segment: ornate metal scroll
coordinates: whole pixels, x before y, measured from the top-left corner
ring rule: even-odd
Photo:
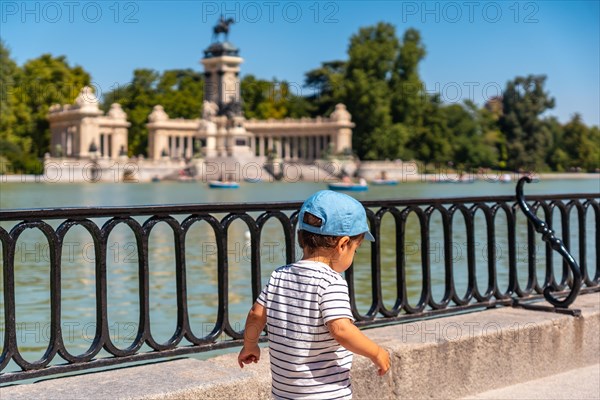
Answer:
[[[528,205],[525,201],[523,193],[524,182],[531,183],[531,178],[527,176],[520,178],[517,184],[516,191],[517,200],[523,212],[531,223],[534,225],[536,231],[542,234],[542,240],[548,243],[554,251],[557,251],[567,263],[572,273],[572,283],[570,293],[561,301],[551,293],[557,290],[554,284],[550,284],[544,289],[543,294],[547,301],[556,307],[563,308],[567,308],[576,298],[579,293],[581,286],[581,274],[579,266],[563,243],[561,239],[555,237],[553,230],[549,227],[547,223],[541,220],[533,213]]]

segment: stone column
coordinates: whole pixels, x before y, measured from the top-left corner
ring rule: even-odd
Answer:
[[[102,138],[102,139],[104,143],[103,148],[104,146],[104,154],[102,154],[102,158],[108,158],[110,153],[110,140],[108,140],[108,135],[110,135],[110,133],[107,133],[105,132]]]
[[[252,134],[249,138],[250,142],[250,150],[253,156],[256,156],[256,137],[253,135]]]
[[[294,136],[292,139],[292,156],[294,160],[297,160],[298,158],[298,148],[299,150],[298,136]]]
[[[121,148],[123,148],[126,152],[128,151],[127,130],[126,128],[118,128],[118,136],[119,138],[118,143],[116,146],[118,152],[120,152]]]
[[[317,152],[316,156],[318,159],[321,158],[321,154],[323,149],[323,136],[321,135],[317,137]]]
[[[69,132],[69,130],[67,130],[66,135],[66,144],[63,148],[63,156],[72,156],[73,154],[73,133]]]
[[[109,139],[110,147],[110,151],[111,157],[116,159],[118,157],[119,153],[119,142],[120,144],[119,136],[115,128],[113,128],[111,134],[110,141]]]
[[[233,148],[235,144],[235,139],[232,134],[231,128],[228,128],[226,132],[226,155],[230,157],[231,156],[233,155]]]
[[[149,146],[149,155],[151,159],[155,160],[159,158],[161,151],[165,147],[161,145],[164,139],[157,133],[160,131],[152,129],[151,131],[149,128],[149,134],[148,138]]]
[[[285,159],[288,160],[291,158],[291,155],[290,150],[291,152],[290,146],[290,142],[291,138],[289,137],[284,137],[285,141],[284,149],[285,151]]]
[[[321,158],[321,154],[323,149],[323,136],[321,135],[316,137],[317,145],[316,158],[319,159]]]
[[[259,136],[259,156],[261,157],[265,156],[265,151],[264,147],[265,145],[264,136]]]
[[[205,156],[208,157],[214,157],[216,154],[216,139],[215,134],[211,132],[212,133],[207,133],[206,139]]]
[[[91,118],[83,118],[80,123],[79,129],[80,137],[80,149],[75,149],[78,153],[74,155],[79,155],[86,158],[89,154],[89,147],[93,140],[99,148],[100,144],[96,138],[99,138],[98,127],[94,120]]]
[[[104,137],[105,136],[104,133],[99,133],[97,143],[96,143],[98,151],[98,156],[99,158],[103,158],[106,151],[105,147],[104,149],[105,144]]]
[[[185,157],[187,158],[191,158],[193,153],[193,138],[187,135],[186,140],[187,145]]]
[[[336,131],[335,148],[335,152],[341,152],[347,148],[352,148],[351,142],[352,138],[352,130],[348,128],[341,128]]]
[[[226,149],[227,143],[226,144],[227,135],[227,130],[225,126],[224,125],[225,121],[221,121],[217,130],[217,156],[221,157],[225,157],[227,154],[227,147]]]

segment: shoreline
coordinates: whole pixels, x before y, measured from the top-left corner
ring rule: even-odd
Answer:
[[[527,175],[519,172],[490,172],[482,174],[472,173],[462,175],[463,182],[459,174],[441,171],[436,173],[419,174],[405,174],[396,179],[399,184],[411,182],[434,183],[465,183],[482,182],[499,183],[501,176],[508,176],[509,180],[502,183],[516,183],[520,177]],[[127,182],[119,180],[104,180],[74,179],[74,176],[69,179],[56,179],[56,177],[48,177],[43,175],[15,174],[13,175],[0,175],[0,184],[8,183],[148,183],[152,182],[148,180],[132,179]],[[539,180],[600,180],[600,173],[561,172],[548,172],[550,173],[529,174],[534,181]],[[287,180],[285,179],[278,181],[271,179],[266,179],[259,182],[266,183],[280,182],[285,183],[304,182],[311,181],[328,183],[337,182],[338,180],[329,179],[305,179]],[[200,178],[196,180],[191,180],[192,183],[204,183],[208,182],[206,179]],[[165,180],[162,182],[179,182],[176,180]]]

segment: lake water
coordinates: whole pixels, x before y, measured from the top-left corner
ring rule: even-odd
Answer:
[[[316,191],[327,187],[324,183],[309,182],[287,183],[242,183],[239,190],[209,189],[205,183],[160,182],[156,183],[97,183],[68,184],[40,183],[0,183],[0,205],[1,209],[95,206],[127,206],[160,204],[301,201]],[[49,296],[49,270],[47,242],[37,229],[24,231],[18,242],[15,263],[17,338],[20,350],[28,361],[38,360],[43,354],[48,344],[50,315]],[[65,236],[62,270],[62,323],[67,349],[76,355],[89,348],[95,327],[95,289],[94,260],[92,239],[83,228],[75,227]],[[112,339],[121,348],[127,347],[136,335],[138,314],[137,263],[135,240],[130,230],[121,224],[110,236],[107,261],[108,287],[108,311]],[[190,320],[196,336],[204,336],[211,331],[215,323],[217,302],[216,289],[217,276],[214,237],[198,224],[190,232],[186,241],[186,257]],[[151,234],[149,248],[151,327],[155,339],[159,342],[167,341],[175,329],[176,302],[175,297],[173,236],[166,224],[159,224]],[[402,183],[396,186],[371,186],[367,192],[350,193],[359,200],[439,198],[470,196],[498,196],[514,194],[515,182],[506,184],[478,181],[471,184]],[[233,224],[229,237],[230,259],[230,321],[235,330],[241,330],[251,301],[249,250],[244,223],[238,221]],[[382,271],[385,304],[391,307],[395,300],[395,239],[393,218],[384,217],[382,228]],[[600,193],[599,179],[568,180],[542,180],[525,186],[525,195],[548,194]],[[266,226],[262,239],[262,274],[264,283],[274,268],[285,263],[283,238],[280,226],[272,220]],[[420,269],[419,230],[416,218],[408,224],[406,253],[410,304],[416,304],[420,295]],[[370,249],[364,245],[358,251],[355,262],[355,281],[359,310],[364,313],[368,310],[371,299],[370,266]],[[436,300],[440,299],[443,292],[443,236],[432,228],[432,283]],[[466,287],[466,250],[464,234],[457,228],[453,240],[457,288],[464,291]],[[497,228],[498,275],[501,286],[508,283],[507,272],[501,267],[506,259],[507,240],[501,235],[506,226],[500,221]],[[483,241],[477,249],[477,269],[486,277],[485,229],[475,235]],[[595,230],[593,213],[588,212],[586,227],[588,234],[588,248],[592,244]],[[519,270],[527,271],[526,248],[517,253]],[[518,217],[519,237],[517,243],[525,243],[525,219]],[[0,295],[0,334],[3,338],[4,306]],[[588,252],[588,263],[595,266],[596,248]],[[544,249],[540,253],[538,273],[543,277]],[[555,271],[560,271],[561,260],[556,256]],[[571,251],[577,259],[576,236]],[[2,226],[9,231],[13,224],[2,222]],[[526,277],[524,273],[518,278],[523,286]],[[572,216],[572,232],[577,230]]]
[[[0,183],[0,209],[57,207],[145,205],[163,204],[283,201],[302,201],[316,191],[326,188],[325,183],[315,182],[277,183],[242,183],[239,190],[227,190],[209,189],[206,184],[196,183],[162,182],[158,183],[96,183],[67,184],[49,183]],[[481,181],[470,184],[439,184],[415,182],[402,183],[396,186],[370,186],[369,191],[352,193],[358,200],[397,199],[439,198],[469,196],[490,196],[513,195],[515,190],[515,183],[503,184]],[[525,194],[547,194],[596,193],[600,192],[600,181],[596,179],[572,179],[570,180],[542,180],[525,186]]]

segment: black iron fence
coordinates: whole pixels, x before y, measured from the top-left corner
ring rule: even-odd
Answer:
[[[165,206],[0,210],[0,241],[2,246],[3,272],[2,295],[4,311],[4,338],[0,360],[0,372],[13,362],[22,370],[0,373],[1,383],[118,364],[201,352],[239,345],[244,334],[230,322],[229,287],[228,231],[234,221],[243,221],[249,231],[252,298],[257,298],[264,283],[261,279],[261,235],[266,224],[274,219],[283,227],[285,263],[293,262],[298,256],[295,244],[297,215],[301,202],[255,204],[209,204]],[[512,305],[545,297],[557,307],[568,307],[579,291],[598,291],[600,279],[600,219],[599,194],[575,194],[571,195],[533,196],[527,202],[512,196],[438,199],[365,201],[371,230],[376,239],[370,250],[371,305],[363,315],[356,303],[355,266],[346,271],[353,311],[358,325],[365,326],[397,321],[405,321],[502,305]],[[15,255],[19,238],[24,231],[32,228],[41,231],[47,240],[49,255],[50,326],[48,346],[41,359],[33,362],[25,359],[20,350],[16,324],[15,271]],[[66,348],[61,321],[61,290],[62,256],[65,236],[75,226],[83,227],[93,239],[95,278],[95,331],[89,348],[81,354],[71,354]],[[119,348],[111,339],[108,314],[107,268],[108,236],[120,224],[126,225],[135,235],[137,258],[139,315],[133,342],[125,349]],[[218,298],[216,321],[209,334],[201,335],[192,329],[187,301],[195,290],[186,283],[186,237],[191,227],[200,222],[207,223],[215,233],[217,284],[213,291]],[[153,336],[150,325],[149,279],[149,235],[158,223],[166,223],[172,229],[175,260],[176,310],[176,330],[166,342],[160,344]],[[419,223],[421,294],[416,304],[410,304],[407,285],[408,261],[404,253],[407,237],[407,222],[411,218]],[[431,246],[432,217],[440,219],[443,251],[443,280],[443,295],[437,300],[432,291]],[[466,291],[457,290],[452,238],[457,219],[466,238]],[[499,283],[495,242],[499,220],[503,221],[508,263],[508,278],[506,286]],[[395,261],[382,263],[382,220],[394,221]],[[391,267],[395,275],[395,303],[391,307],[384,304],[382,289],[383,271]],[[517,267],[517,228],[526,226],[527,255],[526,270]],[[475,242],[486,241],[486,273],[482,274],[475,252]],[[538,276],[536,243],[545,249],[545,268],[543,276]],[[553,248],[564,257],[561,274],[555,274]],[[567,251],[574,235],[578,242],[577,264]],[[550,228],[559,223],[554,219],[559,217],[564,244],[554,236]],[[520,210],[528,214],[529,222],[517,225]],[[474,228],[481,223],[485,224],[484,237]],[[546,244],[541,241],[535,230],[541,233]],[[536,214],[547,223],[536,221]],[[561,301],[556,296],[567,296]],[[106,219],[102,225],[96,221]]]

